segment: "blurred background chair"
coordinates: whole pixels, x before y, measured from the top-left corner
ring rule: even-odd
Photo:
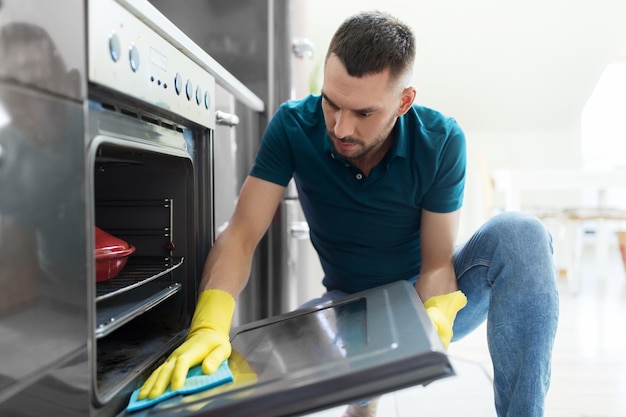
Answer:
[[[586,240],[591,237],[595,248],[595,264],[597,268],[596,275],[601,278],[606,277],[608,269],[609,252],[612,247],[620,248],[625,243],[619,242],[618,237],[626,238],[626,210],[615,208],[567,208],[562,211],[562,217],[564,228],[564,236],[560,243],[564,250],[564,265],[568,282],[568,287],[574,294],[579,290],[581,275],[581,261],[583,248]],[[624,262],[624,252],[622,252],[622,259]]]

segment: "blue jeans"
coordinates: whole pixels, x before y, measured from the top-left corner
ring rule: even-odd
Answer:
[[[550,381],[552,351],[558,322],[559,302],[552,255],[552,238],[541,222],[533,216],[520,213],[506,212],[490,219],[465,243],[456,248],[454,262],[459,289],[467,296],[468,302],[466,307],[459,311],[453,327],[454,334],[453,341],[464,337],[487,319],[487,341],[494,369],[494,392],[496,412],[499,417],[539,417],[544,415],[544,403]],[[313,305],[321,301],[337,298],[347,294],[335,290],[327,293],[320,299],[313,300],[305,305]]]

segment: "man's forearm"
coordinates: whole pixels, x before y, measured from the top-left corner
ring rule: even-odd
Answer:
[[[219,289],[228,292],[236,299],[245,286],[249,277],[254,247],[246,247],[240,243],[234,242],[232,237],[225,231],[216,241],[205,263],[199,291],[203,291],[207,289]]]
[[[434,296],[450,293],[456,291],[458,288],[453,264],[449,264],[433,269],[421,272],[419,278],[415,284],[415,288],[421,300],[424,301]]]

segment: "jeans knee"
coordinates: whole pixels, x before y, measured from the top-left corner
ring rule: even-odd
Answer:
[[[500,238],[502,242],[506,242],[515,247],[519,247],[523,253],[534,247],[538,249],[542,249],[546,248],[553,254],[552,238],[549,232],[543,223],[535,216],[527,213],[519,212],[505,212],[491,218],[486,225],[487,230]]]
[[[540,239],[548,237],[548,233],[543,223],[535,216],[527,213],[519,212],[504,212],[493,217],[487,224],[498,233],[502,233],[508,235],[513,234],[518,234],[525,235],[530,237],[535,236]]]

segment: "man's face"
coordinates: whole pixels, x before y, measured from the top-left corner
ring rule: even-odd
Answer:
[[[390,147],[391,143],[388,139],[398,117],[406,111],[403,98],[403,89],[390,81],[388,71],[359,78],[350,76],[341,61],[335,55],[331,55],[326,62],[324,73],[324,83],[322,89],[322,107],[328,133],[333,143],[336,152],[345,158],[358,163],[372,159],[380,160]]]

